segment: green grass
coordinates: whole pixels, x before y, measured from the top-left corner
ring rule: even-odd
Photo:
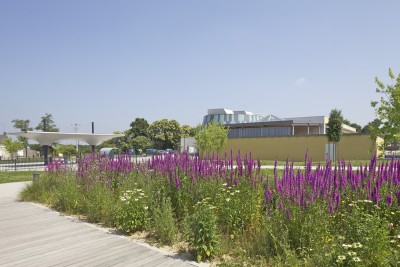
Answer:
[[[0,171],[0,184],[3,183],[19,182],[26,181],[32,181],[32,177],[33,173],[38,173],[40,174],[44,172],[42,171]]]

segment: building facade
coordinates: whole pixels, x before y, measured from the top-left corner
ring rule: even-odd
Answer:
[[[254,157],[265,160],[284,160],[288,159],[296,161],[300,161],[304,160],[304,156],[307,150],[312,160],[324,161],[330,153],[326,132],[329,118],[325,116],[295,117],[289,118],[280,118],[274,115],[257,115],[247,111],[235,111],[223,108],[217,109],[209,109],[207,114],[203,119],[203,125],[212,121],[224,124],[229,127],[228,138],[228,142],[222,150],[221,155],[231,150],[235,155],[240,150],[242,154],[251,152]],[[344,124],[342,126],[343,136],[337,147],[337,155],[339,159],[353,160],[358,159],[370,159],[378,150],[377,144],[383,140],[371,140],[368,135],[356,133],[356,129]]]
[[[244,138],[259,137],[282,136],[293,136],[316,135],[325,135],[328,121],[329,121],[328,117],[324,116],[297,117],[289,118],[280,118],[274,115],[256,115],[248,111],[234,111],[229,109],[222,108],[218,109],[209,109],[207,114],[203,119],[203,125],[204,125],[212,121],[224,124],[229,127],[228,138]],[[356,133],[356,129],[347,125],[343,124],[343,133]]]

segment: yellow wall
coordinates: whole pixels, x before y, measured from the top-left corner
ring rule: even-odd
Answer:
[[[226,150],[229,154],[231,149],[236,156],[237,151],[240,149],[242,156],[251,151],[254,158],[265,160],[272,160],[277,159],[282,161],[287,159],[295,161],[303,161],[308,148],[309,158],[315,161],[325,161],[325,147],[328,142],[326,135],[314,135],[312,136],[290,136],[255,138],[236,138],[228,139],[227,143],[222,150],[222,156]],[[356,134],[343,135],[339,144],[338,145],[338,159],[352,160],[361,159],[371,159],[372,155],[377,152],[376,149],[368,135]],[[379,143],[381,140],[377,140]]]

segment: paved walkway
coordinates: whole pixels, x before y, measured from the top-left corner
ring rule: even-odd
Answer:
[[[144,245],[122,236],[115,235],[93,225],[63,216],[56,212],[36,204],[16,201],[16,195],[27,183],[10,183],[8,184],[0,184],[0,266],[169,266],[173,267],[200,266],[194,262],[184,261],[178,257],[147,245]]]

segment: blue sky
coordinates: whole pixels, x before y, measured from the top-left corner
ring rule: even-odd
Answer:
[[[227,108],[275,115],[279,117],[326,115],[334,108],[341,109],[345,118],[362,125],[374,119],[374,112],[369,101],[377,99],[374,80],[376,75],[385,83],[389,82],[387,73],[390,66],[396,74],[400,72],[399,34],[400,18],[400,0],[380,1],[365,0],[339,1],[236,1],[232,0],[188,1],[150,1],[99,1],[72,0],[64,1],[14,1],[0,0],[0,96],[1,100],[0,131],[12,131],[12,119],[29,119],[34,127],[45,113],[51,113],[62,131],[73,132],[73,124],[80,124],[79,131],[90,132],[92,120],[98,133],[126,130],[135,118],[142,117],[151,122],[165,118],[194,126],[200,122],[209,108]]]

